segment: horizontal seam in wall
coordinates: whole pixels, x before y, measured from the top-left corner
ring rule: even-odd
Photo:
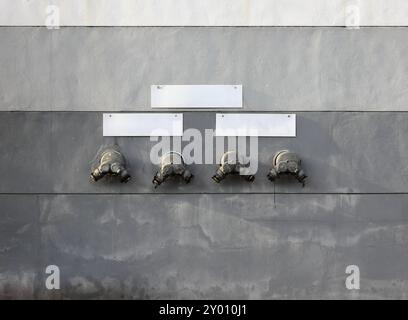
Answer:
[[[356,30],[355,27],[340,26],[322,25],[318,25],[314,26],[310,25],[210,25],[212,26],[204,25],[60,25],[59,28],[340,28],[345,29]],[[408,25],[361,25],[356,29],[379,28],[407,28]],[[0,28],[42,28],[49,29],[44,25],[5,25],[1,24]],[[50,29],[51,32],[56,29]]]
[[[0,196],[21,195],[31,195],[33,196],[50,195],[106,195],[110,196],[115,195],[176,195],[246,195],[244,194],[253,195],[316,195],[408,195],[408,192],[400,192],[378,193],[374,192],[370,193],[356,192],[348,192],[341,193],[331,192],[324,193],[314,192],[305,193],[299,192],[257,192],[181,192],[177,193],[159,192],[141,192],[137,193],[123,192],[107,192],[103,193],[91,192],[77,192],[69,193],[65,192],[47,193],[25,193],[19,192],[21,193],[0,193]]]
[[[243,113],[241,114],[250,113],[407,113],[408,110],[289,110],[241,110],[243,109],[231,110],[232,109],[224,110],[221,109],[217,110],[213,110],[209,109],[203,110],[185,109],[179,110],[181,109],[141,110],[138,111],[132,110],[121,111],[109,110],[53,110],[0,110],[0,113],[175,113],[173,112],[182,113]]]

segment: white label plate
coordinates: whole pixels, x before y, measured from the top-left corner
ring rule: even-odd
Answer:
[[[245,113],[235,114],[225,113],[216,115],[216,136],[246,136],[281,137],[296,137],[296,114],[243,114]]]
[[[183,136],[183,114],[179,113],[176,114],[172,113],[110,113],[108,114],[103,114],[103,136]]]
[[[242,85],[151,85],[151,104],[152,108],[242,108]]]

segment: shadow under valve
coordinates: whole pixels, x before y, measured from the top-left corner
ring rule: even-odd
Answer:
[[[121,182],[124,183],[128,182],[131,178],[131,177],[126,168],[126,161],[124,157],[121,152],[117,148],[113,147],[109,147],[102,152],[100,156],[99,162],[99,166],[91,172],[91,179],[96,182],[101,179],[105,176],[115,176],[119,177]]]
[[[170,151],[162,156],[159,171],[155,175],[152,182],[154,184],[154,188],[156,188],[170,177],[175,176],[181,176],[183,180],[187,183],[189,183],[193,177],[193,174],[188,170],[183,158],[181,154],[174,151]]]

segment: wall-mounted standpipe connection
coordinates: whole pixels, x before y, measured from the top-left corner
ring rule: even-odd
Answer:
[[[250,164],[248,163],[243,163],[243,161],[240,162],[237,153],[234,151],[228,151],[221,157],[220,165],[215,174],[212,178],[214,181],[218,183],[224,179],[227,175],[232,174],[239,174],[249,182],[254,182],[255,176],[251,174],[246,175],[242,174],[244,170],[248,168]]]
[[[121,182],[125,183],[129,181],[131,177],[126,168],[126,161],[124,157],[121,152],[117,148],[113,147],[109,147],[102,152],[99,159],[99,163],[98,167],[94,169],[91,173],[91,178],[93,181],[97,181],[101,179],[105,176],[118,176]]]
[[[193,177],[193,174],[188,170],[183,158],[183,156],[179,153],[174,151],[170,151],[162,156],[159,171],[155,175],[152,182],[153,182],[155,189],[161,184],[168,178],[172,176],[181,176],[183,180],[188,184]]]
[[[291,175],[295,177],[304,187],[305,183],[305,180],[307,177],[301,166],[301,161],[299,157],[294,153],[287,150],[283,150],[278,152],[277,152],[273,158],[272,168],[267,176],[269,180],[273,182],[281,175]]]

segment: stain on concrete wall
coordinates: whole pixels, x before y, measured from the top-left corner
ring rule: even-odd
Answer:
[[[407,219],[405,214],[408,198],[404,195],[278,195],[276,201],[269,195],[228,195],[224,194],[200,195],[152,195],[4,195],[0,197],[3,215],[1,226],[7,233],[2,232],[1,297],[50,298],[239,298],[245,299],[298,298],[406,298],[406,269]],[[345,267],[350,264],[358,264],[362,273],[360,292],[350,292],[344,287]],[[61,291],[47,291],[44,286],[45,268],[51,262],[61,267]]]

